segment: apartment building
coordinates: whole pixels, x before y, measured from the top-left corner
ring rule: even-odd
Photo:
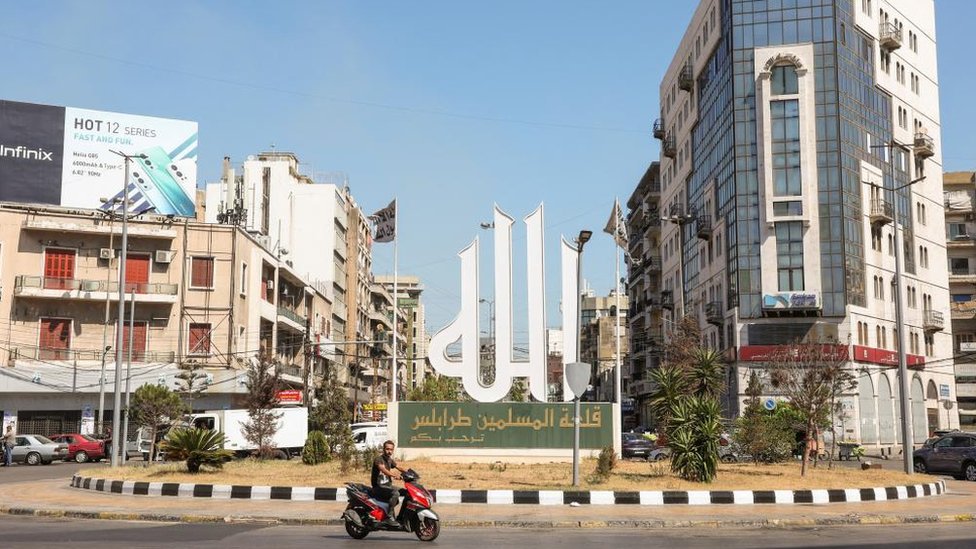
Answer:
[[[942,413],[949,415],[958,413],[961,427],[970,431],[976,423],[976,221],[974,205],[976,201],[976,172],[945,172],[943,180],[945,190],[944,203],[946,223],[946,244],[948,251],[949,285],[951,304],[951,322],[954,339],[955,369],[958,410],[952,409],[952,400],[945,399],[946,404]]]
[[[660,85],[660,119],[654,124],[660,141],[662,300],[673,296],[673,310],[664,309],[665,329],[684,314],[698,316],[705,345],[726,351],[732,365],[725,403],[728,415],[738,414],[749,373],[762,365],[773,348],[799,340],[831,340],[848,347],[849,366],[857,379],[857,389],[841,398],[845,413],[837,435],[886,449],[901,441],[897,348],[903,339],[910,371],[911,414],[915,443],[921,443],[934,429],[958,426],[958,416],[944,414],[943,401],[955,402],[952,327],[944,321],[950,307],[946,253],[934,7],[933,0],[797,0],[788,3],[747,0],[701,0]],[[893,284],[903,298],[905,334],[897,333]],[[903,242],[901,278],[896,277],[895,225]]]
[[[613,402],[615,398],[615,372],[618,356],[618,336],[620,353],[619,359],[622,366],[628,363],[628,324],[627,320],[628,296],[620,295],[613,291],[605,296],[598,296],[590,290],[582,296],[580,305],[582,333],[581,338],[581,361],[594,366],[593,377],[594,399],[603,402]],[[627,395],[627,387],[622,377],[622,394]],[[618,306],[620,315],[619,324],[620,330],[617,332]]]
[[[662,264],[660,245],[661,226],[660,203],[661,190],[660,163],[655,161],[651,163],[627,202],[628,212],[626,220],[629,238],[628,247],[628,299],[629,355],[623,375],[628,387],[627,396],[634,400],[635,414],[638,424],[649,425],[651,384],[650,372],[659,366],[663,351],[663,324],[662,315],[664,308],[673,308],[673,294],[662,294],[661,278]],[[654,128],[655,135],[663,138],[663,125],[657,124]]]
[[[241,407],[245,390],[244,366],[261,351],[271,353],[281,366],[284,381],[291,389],[305,389],[323,372],[331,358],[331,348],[312,344],[328,340],[331,314],[330,299],[247,232],[236,226],[211,224],[165,216],[141,215],[129,220],[126,231],[128,240],[124,286],[127,305],[120,368],[126,368],[131,349],[131,365],[127,366],[131,390],[149,382],[179,389],[177,375],[183,367],[204,373],[204,393],[193,402],[196,409]],[[0,203],[0,289],[0,316],[4,321],[0,360],[0,403],[6,422],[17,420],[20,432],[94,431],[100,407],[104,418],[112,417],[115,372],[122,227],[118,214],[101,211]],[[103,378],[105,395],[103,406],[98,403]]]
[[[402,365],[406,370],[399,375],[403,394],[422,384],[426,375],[433,375],[433,370],[427,359],[429,338],[425,323],[425,308],[422,296],[424,288],[420,277],[409,275],[397,275],[397,306],[399,310],[400,327],[398,333],[398,344],[401,348]],[[394,290],[393,275],[375,275],[374,280],[392,294]]]
[[[332,301],[332,314],[327,346],[339,365],[337,379],[347,387],[351,404],[367,401],[372,381],[360,377],[366,370],[359,357],[369,358],[373,335],[370,329],[369,313],[371,305],[371,242],[368,216],[357,204],[343,176],[323,176],[324,181],[317,181],[303,172],[298,157],[291,152],[271,151],[249,156],[243,163],[241,176],[226,161],[222,181],[207,184],[205,220],[210,223],[237,224],[259,241],[277,258]]]

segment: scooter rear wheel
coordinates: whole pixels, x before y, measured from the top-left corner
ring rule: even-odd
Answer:
[[[365,527],[360,527],[348,520],[344,521],[345,528],[348,534],[354,539],[362,539],[368,536],[370,531]]]
[[[418,519],[414,531],[419,540],[427,542],[432,541],[438,537],[440,529],[440,524],[439,520],[428,518]]]

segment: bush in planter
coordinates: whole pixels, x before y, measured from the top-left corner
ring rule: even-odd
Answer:
[[[227,461],[233,457],[233,453],[223,448],[225,437],[222,433],[207,429],[179,428],[171,430],[161,445],[161,451],[165,452],[167,461],[186,461],[187,469],[189,473],[197,473],[203,465],[219,468]]]

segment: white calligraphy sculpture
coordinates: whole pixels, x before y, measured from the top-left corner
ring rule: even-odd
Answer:
[[[527,229],[527,246],[526,250],[528,310],[528,360],[513,359],[512,230],[514,219],[495,206],[494,211],[494,230],[495,338],[494,353],[495,376],[492,385],[483,385],[479,373],[480,362],[479,319],[479,242],[477,238],[459,253],[461,260],[461,306],[458,316],[433,336],[428,347],[431,366],[442,375],[461,378],[464,390],[479,403],[499,401],[509,393],[514,377],[527,377],[531,395],[538,401],[547,401],[547,374],[543,209],[541,205],[524,219]],[[578,257],[575,247],[562,240],[562,281],[564,362],[573,362],[576,358],[578,334],[577,317],[578,295],[576,268]],[[461,341],[461,357],[448,356],[447,347],[457,341]],[[563,396],[571,395],[564,383]]]

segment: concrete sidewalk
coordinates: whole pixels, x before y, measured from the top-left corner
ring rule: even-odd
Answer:
[[[445,527],[571,528],[599,528],[616,527],[639,528],[712,527],[778,527],[845,524],[881,524],[976,521],[976,484],[948,479],[945,495],[907,500],[854,503],[771,505],[686,505],[662,506],[614,505],[549,506],[524,505],[435,504],[434,509],[442,519]],[[0,484],[0,513],[52,517],[197,522],[221,522],[244,521],[289,524],[316,524],[339,525],[344,503],[265,500],[220,500],[120,495],[76,489],[69,486],[70,478],[54,480]]]

